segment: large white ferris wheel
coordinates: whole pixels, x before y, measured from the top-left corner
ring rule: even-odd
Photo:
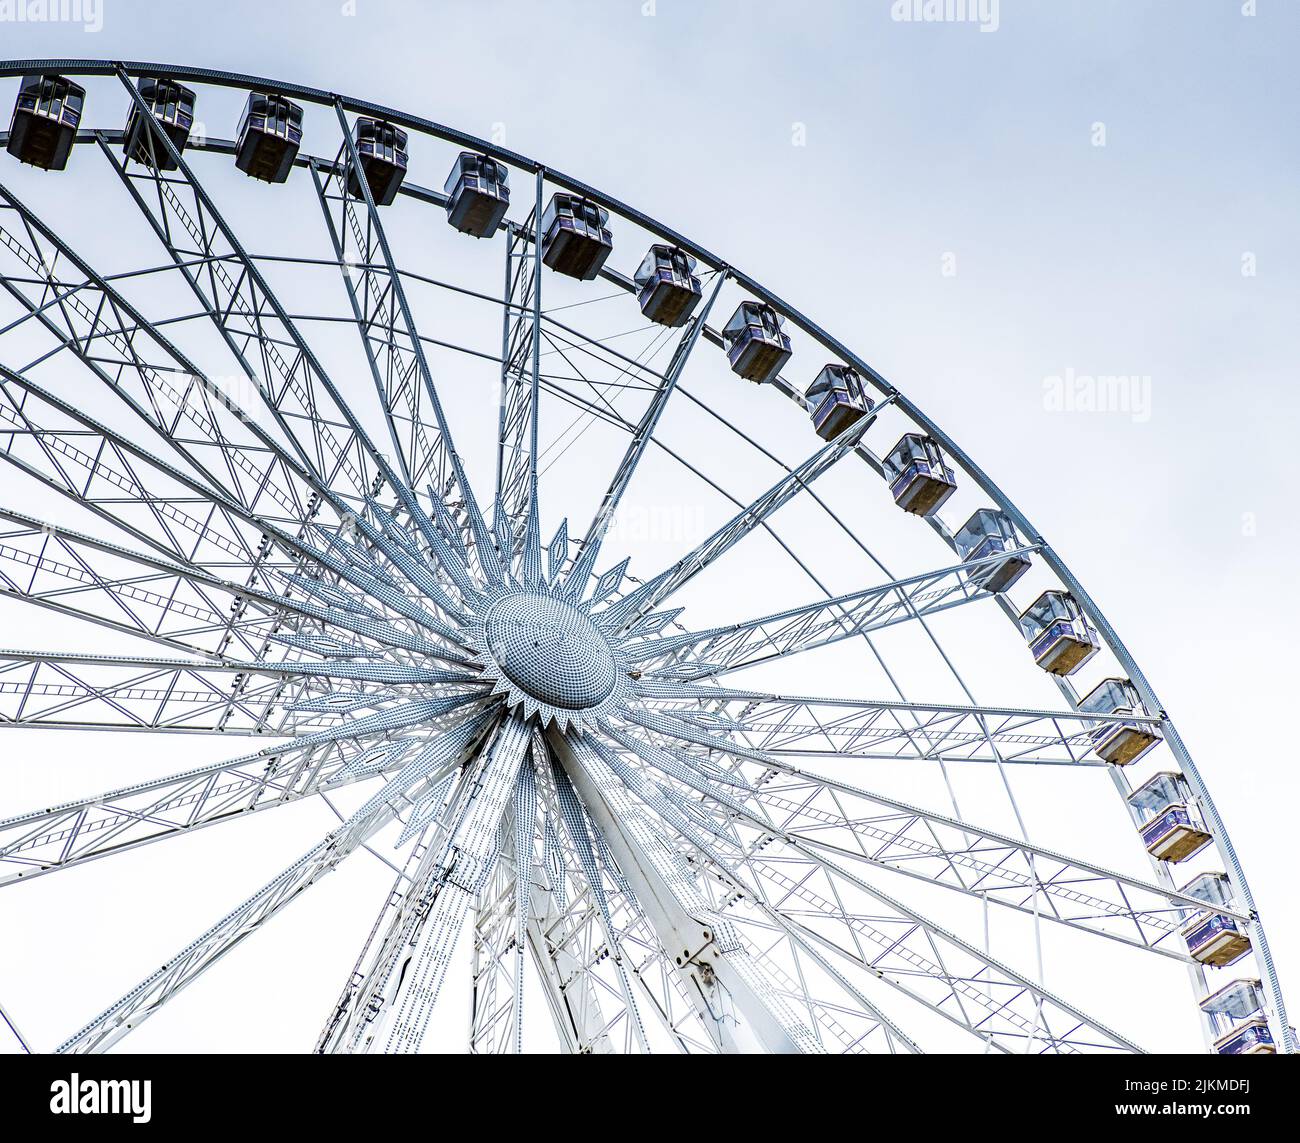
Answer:
[[[221,901],[223,916],[59,1043],[31,1043],[11,1002],[0,1025],[30,1050],[105,1051],[206,972],[346,859],[393,866],[373,920],[334,935],[358,954],[314,1041],[318,1052],[418,1051],[434,1026],[477,1053],[526,1050],[537,1026],[564,1052],[1142,1052],[1156,1033],[1143,995],[1167,994],[1188,1013],[1183,1051],[1296,1052],[1263,928],[1226,830],[1176,729],[1117,634],[1044,537],[947,433],[849,348],[724,259],[630,207],[526,156],[406,113],[295,84],[202,69],[80,59],[0,63],[19,82],[0,194],[0,554],[0,730],[64,728],[128,754],[139,737],[228,736],[239,755],[53,806],[0,804],[0,887],[38,895],[53,876],[144,847],[164,863],[171,839],[255,817],[262,829],[318,798],[337,810],[334,828],[234,909],[215,892],[220,866],[196,871],[187,891]],[[244,106],[233,141],[202,127]],[[468,1012],[445,1001],[457,973],[467,982]],[[450,167],[443,192],[417,183]],[[0,1004],[25,985],[0,979]]]

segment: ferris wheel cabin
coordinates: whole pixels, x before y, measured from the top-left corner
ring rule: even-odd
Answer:
[[[1217,1054],[1228,1055],[1275,1054],[1276,1049],[1264,1010],[1264,993],[1259,979],[1238,979],[1208,995],[1200,1001],[1199,1008],[1208,1015],[1215,1030],[1214,1050]]]
[[[1218,967],[1229,965],[1247,954],[1251,949],[1250,938],[1236,919],[1210,910],[1196,914],[1182,926],[1181,933],[1191,956],[1200,963]],[[1227,909],[1234,908],[1230,881],[1224,873],[1203,873],[1181,888],[1180,892],[1210,905]]]
[[[302,141],[303,107],[278,95],[254,92],[250,95],[241,119],[236,147],[236,167],[251,177],[272,184],[283,184],[290,174]]]
[[[361,169],[375,206],[387,206],[394,201],[407,172],[408,163],[407,146],[408,136],[404,130],[384,121],[366,117],[358,117],[354,129],[354,142]],[[349,166],[347,185],[348,193],[358,199],[364,199],[364,193],[355,171]]]
[[[701,297],[700,279],[694,275],[696,260],[685,252],[675,247],[663,244],[654,244],[650,248],[634,276],[640,310],[647,319],[668,327],[685,326]]]
[[[170,79],[143,77],[137,81],[137,91],[152,117],[178,153],[183,152],[193,125],[196,96],[194,91]],[[124,152],[129,158],[157,170],[175,170],[177,164],[141,115],[139,107],[133,101],[128,117],[124,138]]]
[[[968,571],[967,576],[969,582],[987,591],[995,593],[1007,591],[1031,567],[1031,560],[1025,554],[1007,555],[1001,559],[995,558],[1018,549],[1021,545],[1011,520],[1002,511],[982,507],[976,511],[954,535],[954,542],[964,561],[971,562],[979,560],[990,561]]]
[[[815,431],[824,440],[832,440],[845,430],[867,417],[871,422],[873,405],[860,375],[851,367],[831,363],[823,367],[805,394]]]
[[[478,238],[491,237],[500,226],[508,210],[510,199],[507,168],[488,156],[472,152],[461,152],[444,184],[448,221],[456,230]]]
[[[728,345],[727,355],[732,369],[739,377],[761,384],[775,377],[792,356],[790,339],[782,331],[779,315],[771,305],[752,301],[743,301],[721,332]]]
[[[1068,592],[1049,590],[1040,595],[1019,617],[1019,624],[1038,665],[1051,674],[1065,676],[1071,674],[1095,655],[1100,647],[1099,639],[1076,600]]]
[[[37,74],[22,77],[10,126],[7,151],[22,162],[46,170],[64,170],[72,148],[84,105],[85,91],[81,86],[61,76]]]
[[[592,280],[598,275],[612,249],[612,235],[607,225],[609,216],[608,211],[578,195],[556,192],[548,204],[542,218],[542,256],[544,264],[559,273],[582,280]]]
[[[1154,724],[1125,721],[1096,724],[1089,732],[1095,753],[1106,762],[1118,765],[1128,765],[1143,756],[1163,739],[1162,733]],[[1089,714],[1130,715],[1147,713],[1131,681],[1125,679],[1107,678],[1079,702],[1078,709]]]
[[[1137,814],[1143,843],[1150,855],[1162,861],[1176,863],[1191,857],[1211,842],[1212,837],[1200,819],[1183,776],[1178,773],[1161,771],[1129,795],[1127,800]]]
[[[907,512],[920,516],[930,516],[956,491],[956,478],[951,468],[947,465],[937,442],[931,437],[915,433],[906,433],[882,462],[883,470],[896,504]]]

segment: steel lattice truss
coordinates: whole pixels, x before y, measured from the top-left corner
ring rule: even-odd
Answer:
[[[902,626],[960,607],[1008,608],[971,579],[988,562],[945,555],[931,570],[791,602],[725,627],[693,622],[678,593],[758,532],[779,539],[772,518],[851,457],[880,470],[863,421],[808,454],[673,564],[635,579],[627,561],[601,565],[604,538],[646,454],[667,448],[656,433],[697,349],[720,340],[710,315],[724,283],[758,286],[714,258],[696,316],[661,342],[661,371],[580,334],[545,308],[540,248],[545,168],[508,155],[537,178],[520,223],[507,223],[495,488],[470,486],[408,293],[420,279],[400,263],[365,178],[347,185],[360,160],[341,100],[333,101],[343,142],[331,157],[302,159],[320,205],[322,234],[369,377],[331,378],[300,316],[289,311],[196,172],[201,162],[153,126],[150,144],[173,168],[124,160],[116,133],[82,130],[81,151],[99,156],[156,237],[160,269],[238,365],[258,406],[245,409],[130,298],[124,280],[99,273],[45,220],[0,184],[0,278],[14,316],[0,327],[0,452],[7,491],[32,481],[105,527],[81,532],[39,518],[14,494],[0,505],[0,592],[136,642],[138,655],[0,650],[0,726],[242,736],[249,749],[229,760],[0,820],[0,887],[358,784],[369,796],[309,851],[57,1047],[66,1053],[106,1050],[349,856],[395,834],[401,868],[317,1041],[317,1051],[418,1051],[458,948],[472,950],[471,1051],[521,1052],[527,1020],[547,1021],[571,1052],[919,1052],[907,1011],[953,1028],[977,1052],[1139,1051],[1140,1031],[1118,1031],[912,902],[909,885],[1069,930],[1106,949],[1121,944],[1203,979],[1178,931],[1205,904],[1176,890],[1163,867],[1141,877],[873,789],[871,765],[1103,768],[1091,732],[1116,716],[1081,713],[1067,684],[1061,710],[774,694],[732,685],[733,674]],[[626,449],[585,532],[541,535],[539,408],[555,396],[626,432]],[[644,385],[649,399],[635,418],[579,394],[577,359],[599,361]],[[372,437],[357,413],[358,385],[382,408],[385,436]],[[1247,894],[1241,907],[1210,907],[1264,941]],[[78,402],[50,380],[61,371],[98,395]],[[1059,562],[1019,517],[1026,555]],[[922,415],[882,380],[882,405]],[[134,65],[116,72],[148,123],[154,124],[130,79]],[[848,353],[802,318],[800,325],[837,353]],[[802,407],[805,399],[779,377],[774,387]]]

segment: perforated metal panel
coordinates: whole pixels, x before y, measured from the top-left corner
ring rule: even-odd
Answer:
[[[568,710],[584,710],[602,703],[613,691],[617,678],[617,666],[607,641],[587,614],[561,599],[541,594],[515,594],[498,601],[486,619],[487,643],[501,670],[511,682],[541,702]]]

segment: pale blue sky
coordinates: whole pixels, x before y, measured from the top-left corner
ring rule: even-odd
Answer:
[[[892,1],[608,0],[416,2],[156,4],[103,0],[103,30],[0,22],[0,56],[125,58],[221,67],[347,92],[487,136],[585,180],[663,220],[764,282],[854,348],[950,431],[1042,530],[1106,611],[1178,721],[1228,823],[1269,925],[1294,1010],[1300,951],[1289,825],[1300,791],[1288,718],[1295,701],[1293,647],[1300,630],[1289,596],[1300,551],[1295,524],[1300,231],[1297,227],[1300,4],[1264,0],[1247,16],[1240,0],[1000,0],[996,32],[971,23],[903,23],[891,19]],[[1054,412],[1044,404],[1044,379],[1068,373],[1150,377],[1150,415]],[[418,182],[441,187],[443,172],[419,172]],[[211,135],[231,135],[234,124],[209,124]]]

